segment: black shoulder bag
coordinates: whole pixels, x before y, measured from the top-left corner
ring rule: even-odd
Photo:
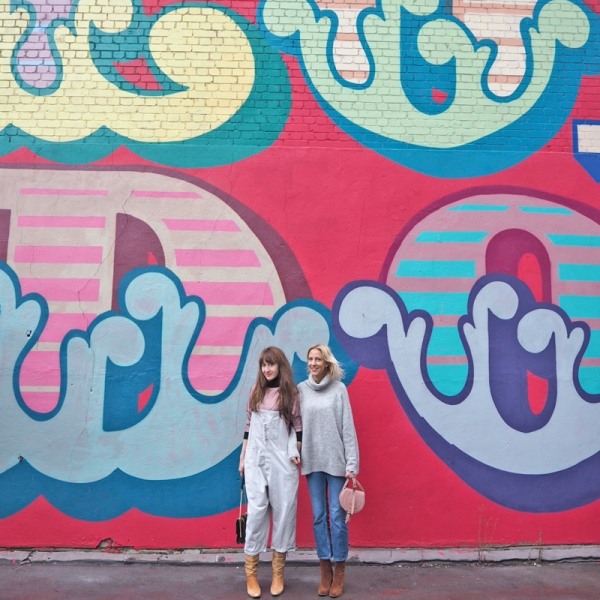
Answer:
[[[240,491],[240,499],[239,516],[236,522],[236,544],[245,544],[246,529],[247,513],[242,514],[242,509],[244,502],[243,503],[245,492],[245,476],[242,476]]]

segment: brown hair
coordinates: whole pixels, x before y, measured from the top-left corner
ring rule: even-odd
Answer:
[[[249,401],[250,410],[256,412],[265,395],[267,381],[262,372],[262,365],[266,363],[279,365],[279,412],[280,416],[284,418],[289,427],[294,406],[298,401],[298,391],[294,381],[290,364],[283,351],[276,347],[268,347],[262,351],[258,361],[259,367],[256,382],[253,388]]]

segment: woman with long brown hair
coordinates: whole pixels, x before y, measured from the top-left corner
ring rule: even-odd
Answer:
[[[261,592],[258,582],[258,570],[259,554],[266,550],[271,514],[273,520],[271,546],[273,550],[271,595],[276,596],[282,593],[284,588],[284,566],[287,552],[295,548],[297,498],[302,428],[297,387],[294,382],[290,364],[282,350],[275,347],[267,347],[260,355],[257,379],[249,398],[247,411],[248,416],[240,460],[239,471],[245,477],[248,506],[246,530],[245,559],[248,596],[258,598]]]

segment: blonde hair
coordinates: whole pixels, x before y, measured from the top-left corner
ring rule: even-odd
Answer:
[[[332,379],[340,381],[344,378],[344,372],[338,360],[336,359],[331,350],[326,344],[317,344],[308,349],[307,358],[312,350],[316,350],[320,351],[323,359],[326,364],[326,374]]]

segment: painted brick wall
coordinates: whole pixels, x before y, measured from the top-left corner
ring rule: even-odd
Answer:
[[[318,342],[328,342],[344,365],[361,451],[361,479],[370,497],[367,509],[351,521],[351,545],[374,547],[431,547],[599,543],[600,477],[600,239],[597,184],[600,179],[600,27],[597,3],[590,1],[285,0],[202,2],[32,0],[0,8],[0,365],[0,547],[98,547],[177,548],[234,546],[239,484],[237,467],[248,399],[261,349],[273,343],[288,353],[298,382],[306,376],[305,349]],[[298,546],[314,546],[307,485],[300,483]]]

